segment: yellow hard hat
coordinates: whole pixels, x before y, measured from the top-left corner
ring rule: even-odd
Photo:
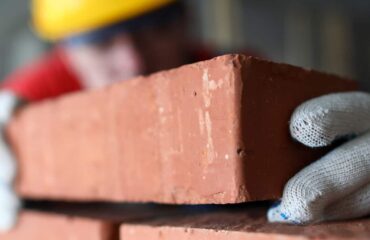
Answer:
[[[52,41],[63,39],[69,36],[93,30],[120,21],[128,20],[165,6],[176,1],[174,0],[33,0],[32,10],[33,18],[33,24],[36,30],[41,37]]]

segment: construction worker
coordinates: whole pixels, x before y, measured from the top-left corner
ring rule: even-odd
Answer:
[[[184,30],[184,8],[181,2],[173,0],[66,0],[62,1],[48,0],[33,0],[33,24],[40,36],[56,43],[56,47],[49,53],[36,62],[18,71],[5,80],[0,92],[0,125],[3,129],[17,109],[25,104],[59,96],[70,92],[100,87],[118,81],[124,80],[140,74],[149,73],[178,66],[194,60],[202,60],[192,55]],[[305,174],[303,178],[298,176],[299,181],[291,181],[287,186],[281,205],[271,209],[268,214],[270,221],[282,221],[294,223],[306,223],[317,221],[319,214],[307,219],[317,206],[327,206],[316,199],[325,199],[326,195],[318,195],[322,198],[310,198],[300,192],[305,192]],[[7,230],[15,224],[18,210],[20,206],[18,198],[12,186],[16,171],[16,162],[3,134],[0,134],[0,230]],[[336,97],[330,97],[324,101],[318,100],[311,104],[313,108],[305,108],[294,115],[299,121],[308,121],[315,130],[316,120],[306,119],[306,115],[311,116],[307,109],[312,110],[315,115],[322,104],[330,120],[338,115],[330,113],[332,109],[341,109],[337,102],[352,107],[356,114],[358,103],[364,99],[352,95],[339,102]],[[323,160],[324,164],[318,166],[323,168],[316,174],[317,167],[308,167],[309,176],[315,176],[325,170],[327,160]],[[295,138],[300,139],[300,134],[314,136],[311,132],[298,131]],[[323,194],[332,194],[343,190],[339,187]],[[349,217],[360,216],[367,211],[359,211]],[[334,173],[324,179],[336,179],[338,175]],[[343,196],[342,192],[332,199],[338,200]],[[328,121],[324,124],[329,130],[332,122]],[[303,207],[305,214],[295,210]],[[362,155],[362,151],[357,154],[353,151],[353,155]],[[335,158],[332,162],[336,164],[339,160]],[[292,130],[296,129],[292,120]],[[321,122],[317,121],[318,126],[322,126]],[[301,191],[294,191],[299,186]],[[314,137],[322,138],[320,134]],[[350,193],[346,189],[343,193]],[[318,201],[322,205],[315,205]]]
[[[4,128],[16,110],[22,105],[85,89],[97,88],[115,82],[131,78],[140,74],[145,74],[182,65],[194,61],[209,58],[206,51],[194,51],[187,38],[186,29],[185,7],[183,2],[174,0],[76,0],[34,0],[32,4],[33,25],[35,30],[42,38],[55,43],[55,47],[40,59],[10,75],[2,84],[0,92],[0,127]],[[0,136],[0,230],[6,230],[13,226],[16,220],[16,214],[20,204],[12,186],[16,170],[16,163],[3,133]]]

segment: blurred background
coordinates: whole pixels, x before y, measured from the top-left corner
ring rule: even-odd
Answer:
[[[211,46],[220,53],[240,52],[251,50],[259,55],[274,61],[283,62],[349,77],[358,80],[365,91],[370,89],[370,1],[364,0],[246,0],[186,0],[192,18],[188,29],[191,33],[194,40],[202,44]],[[0,0],[0,75],[2,79],[11,71],[35,58],[50,47],[48,43],[42,42],[34,35],[30,26],[29,5],[29,0]]]

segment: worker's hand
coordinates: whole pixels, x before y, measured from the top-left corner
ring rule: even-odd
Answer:
[[[20,201],[17,196],[13,188],[13,181],[15,177],[16,171],[16,163],[11,150],[9,147],[5,137],[4,130],[5,125],[10,119],[12,114],[19,102],[18,98],[13,94],[9,92],[0,91],[0,231],[6,231],[12,228],[15,224],[17,217],[18,211],[20,207]]]
[[[353,139],[343,144],[315,162],[311,164],[297,174],[286,184],[281,202],[272,207],[268,212],[268,219],[272,222],[283,222],[297,224],[303,224],[316,223],[321,221],[345,219],[360,217],[370,213],[370,131],[370,95],[366,93],[355,92],[326,95],[306,102],[297,108],[291,117],[290,128],[292,137],[310,147],[316,147],[327,146],[337,139],[346,137]]]
[[[6,231],[12,228],[15,224],[19,208],[20,208],[20,202],[18,198],[13,189],[13,180],[15,175],[16,169],[15,162],[11,152],[8,148],[6,142],[0,136],[0,199],[0,231]]]

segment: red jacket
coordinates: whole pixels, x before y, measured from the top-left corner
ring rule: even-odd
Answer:
[[[59,49],[56,49],[45,55],[39,60],[17,71],[6,78],[2,85],[2,89],[7,89],[13,91],[18,96],[28,101],[38,101],[43,99],[56,97],[63,94],[75,91],[82,90],[82,86],[76,75],[73,72],[68,66],[63,52]]]

